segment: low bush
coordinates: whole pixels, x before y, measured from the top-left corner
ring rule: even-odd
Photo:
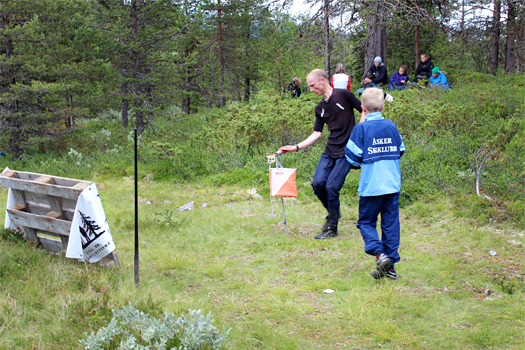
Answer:
[[[223,328],[222,332],[213,325],[214,320],[211,312],[205,315],[199,310],[189,310],[187,314],[175,319],[174,315],[166,312],[163,319],[158,319],[137,309],[134,305],[130,304],[119,310],[112,310],[114,315],[108,325],[88,335],[80,341],[86,350],[118,349],[123,350],[148,350],[181,349],[188,350],[221,349],[224,342],[228,340],[229,329]]]

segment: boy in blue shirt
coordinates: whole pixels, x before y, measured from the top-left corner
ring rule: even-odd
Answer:
[[[429,84],[430,89],[435,87],[440,88],[444,91],[448,90],[451,87],[447,80],[447,78],[445,74],[441,72],[439,67],[434,67],[432,70],[432,75],[429,79]]]
[[[372,278],[377,279],[387,277],[393,280],[397,280],[397,274],[394,266],[400,259],[398,252],[400,237],[399,204],[399,197],[401,185],[400,159],[406,149],[395,123],[384,118],[381,112],[384,107],[384,94],[382,89],[370,88],[364,91],[361,99],[362,109],[361,122],[355,126],[345,149],[346,159],[355,167],[362,166],[358,192],[360,197],[359,202],[359,218],[357,226],[360,231],[365,243],[365,252],[376,257],[376,270],[372,272]],[[382,236],[380,241],[376,228],[377,218],[381,213],[381,226]]]

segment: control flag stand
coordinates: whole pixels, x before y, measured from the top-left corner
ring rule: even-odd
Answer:
[[[283,197],[297,197],[296,178],[296,169],[284,168],[278,159],[278,155],[286,153],[280,150],[275,153],[267,153],[267,158],[269,165],[270,195],[270,197],[281,197],[281,201],[283,213],[283,221],[279,224],[284,224],[286,233],[288,236],[288,231],[285,210]],[[271,200],[272,206],[272,213],[267,217],[274,217],[276,215],[273,209],[273,203]],[[276,167],[272,168],[272,164],[276,164]]]

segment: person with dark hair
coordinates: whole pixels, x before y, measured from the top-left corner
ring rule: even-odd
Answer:
[[[408,71],[408,66],[406,65],[402,65],[399,69],[399,71],[392,74],[388,88],[389,91],[398,90],[403,90],[407,88],[406,84],[409,80]]]
[[[378,56],[374,58],[374,62],[367,72],[367,77],[365,77],[364,82],[365,84],[370,83],[374,83],[375,85],[382,86],[388,83],[388,77],[386,65],[382,63],[382,58]],[[368,78],[368,73],[372,73],[372,78]]]
[[[291,83],[286,87],[285,88],[283,92],[286,94],[291,91],[291,96],[292,98],[299,97],[302,95],[302,90],[301,92],[300,86],[302,82],[300,78],[298,77],[294,77]]]
[[[288,145],[281,148],[282,151],[293,152],[308,147],[320,139],[325,123],[330,133],[325,150],[320,159],[313,178],[312,185],[314,192],[328,212],[325,223],[322,228],[320,234],[316,235],[314,239],[325,239],[338,236],[338,223],[340,216],[340,205],[339,194],[348,173],[352,167],[350,163],[346,161],[344,150],[355,123],[354,109],[361,113],[361,102],[349,91],[345,89],[335,89],[330,86],[327,73],[320,69],[314,69],[307,75],[307,81],[310,91],[323,98],[315,108],[315,116],[314,131],[309,137],[295,145]]]
[[[332,76],[330,85],[332,88],[339,89],[347,89],[351,92],[351,81],[350,76],[345,73],[344,65],[341,63],[337,63],[336,68],[335,74],[333,75]]]
[[[419,63],[415,73],[415,77],[413,81],[415,84],[419,80],[425,79],[429,79],[431,77],[434,66],[429,56],[425,53],[421,54],[421,59],[420,63]]]

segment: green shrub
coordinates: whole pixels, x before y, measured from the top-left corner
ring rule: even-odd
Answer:
[[[96,350],[111,349],[132,350],[141,349],[145,350],[182,349],[194,350],[207,349],[221,349],[223,344],[227,340],[230,329],[225,329],[221,332],[213,325],[214,319],[211,313],[205,315],[199,310],[189,310],[188,314],[175,319],[174,315],[166,312],[163,319],[158,319],[136,309],[134,305],[130,304],[119,310],[112,310],[114,315],[108,325],[88,335],[80,341],[86,350]]]

